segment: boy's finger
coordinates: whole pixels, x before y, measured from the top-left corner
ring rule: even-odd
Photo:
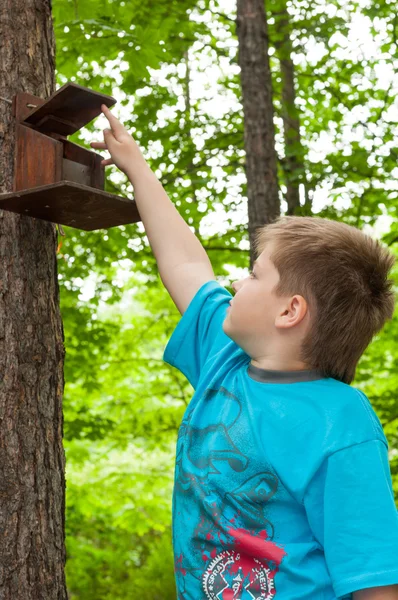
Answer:
[[[116,141],[117,141],[112,130],[108,129],[103,129],[104,142],[108,150],[110,150],[110,147],[113,147]]]
[[[108,158],[110,159],[105,159],[101,161],[101,165],[105,166],[109,165],[114,164],[114,162],[112,158]]]
[[[90,145],[92,148],[101,149],[107,149],[107,146],[105,142],[91,142]]]
[[[106,117],[107,118],[116,137],[120,134],[125,132],[125,128],[124,127],[119,121],[112,113],[106,105],[102,105],[101,108],[103,113]]]

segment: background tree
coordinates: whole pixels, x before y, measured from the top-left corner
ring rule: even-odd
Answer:
[[[239,43],[239,59],[244,117],[244,138],[245,142],[249,233],[250,251],[250,269],[254,261],[254,237],[257,229],[265,224],[272,222],[280,213],[280,202],[278,192],[277,157],[275,146],[274,119],[272,84],[268,50],[268,31],[266,14],[263,0],[237,0],[237,32]]]
[[[0,210],[0,517],[0,597],[4,600],[67,599],[64,569],[65,458],[62,443],[62,426],[63,362],[64,356],[63,331],[60,313],[56,255],[57,239],[56,225]],[[2,115],[0,125],[0,192],[12,191],[15,130],[12,108],[9,100],[22,91],[45,98],[55,92],[54,61],[55,49],[50,0],[4,0],[0,6],[0,85]]]
[[[287,205],[286,215],[301,214],[311,214],[311,208],[307,191],[306,174],[304,162],[305,151],[301,142],[299,110],[296,101],[296,86],[295,69],[292,57],[293,52],[292,43],[290,17],[285,0],[280,0],[279,6],[277,2],[270,2],[272,18],[275,25],[274,29],[273,42],[280,65],[281,89],[280,101],[283,124],[284,145],[285,155],[280,161],[282,166],[286,191],[285,197]],[[303,208],[300,212],[300,184],[302,184],[305,197],[305,203]]]

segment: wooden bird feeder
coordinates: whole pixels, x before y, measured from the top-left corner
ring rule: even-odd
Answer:
[[[117,103],[115,99],[72,83],[68,83],[46,100],[24,93],[18,93],[13,100],[13,110],[16,122],[15,169],[13,193],[0,194],[0,209],[88,231],[107,228],[140,221],[141,219],[134,200],[120,197],[104,191],[104,168],[101,164],[101,156],[67,140],[67,136],[76,132],[101,114],[101,105],[111,106]]]

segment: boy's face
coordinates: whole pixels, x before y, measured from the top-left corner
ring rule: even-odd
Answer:
[[[252,274],[245,278],[233,283],[232,287],[235,293],[223,324],[223,331],[248,353],[252,354],[259,350],[258,345],[269,341],[275,330],[275,319],[283,304],[283,298],[276,296],[274,290],[279,281],[279,274],[276,268],[270,260],[271,248],[266,248],[254,263]]]

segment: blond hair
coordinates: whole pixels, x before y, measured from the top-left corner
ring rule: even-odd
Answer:
[[[280,280],[274,292],[282,296],[298,294],[303,296],[308,303],[311,318],[309,330],[301,346],[301,359],[313,369],[321,371],[325,377],[332,377],[349,384],[354,378],[358,361],[376,333],[380,331],[387,320],[392,318],[394,307],[393,281],[387,277],[395,261],[394,256],[376,240],[357,229],[344,223],[316,217],[302,217],[290,216],[280,218],[256,231],[254,246],[258,256],[271,241],[272,245],[271,260],[279,272]]]

